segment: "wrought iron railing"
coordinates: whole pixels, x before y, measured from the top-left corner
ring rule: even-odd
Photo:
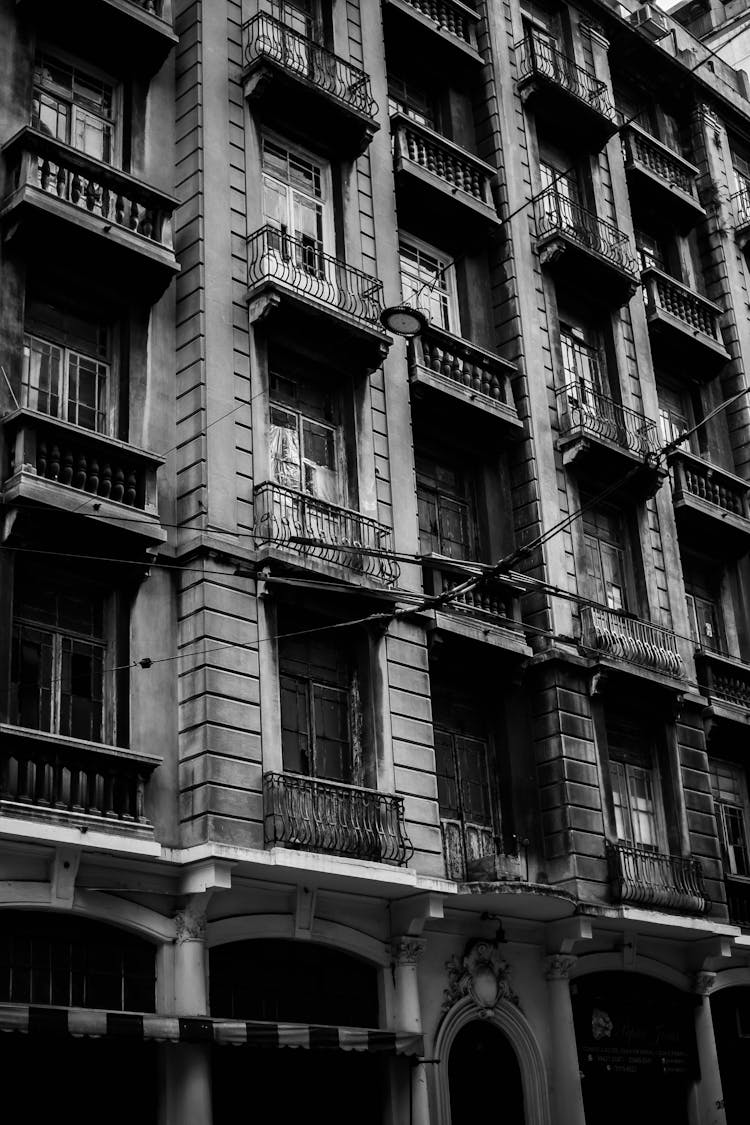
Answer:
[[[750,710],[750,664],[724,653],[703,649],[696,654],[696,668],[700,687],[710,698],[739,707],[745,710]]]
[[[615,226],[599,218],[593,213],[565,195],[554,184],[537,198],[535,205],[536,231],[539,240],[560,234],[564,235],[583,248],[606,259],[616,266],[635,276],[637,269],[637,261],[629,237]]]
[[[750,928],[750,881],[746,879],[740,879],[727,876],[725,882],[729,921],[744,928]]]
[[[490,185],[495,172],[482,161],[418,122],[402,114],[395,114],[392,118],[395,157],[398,162],[410,162],[431,173],[446,184],[452,193],[461,192],[494,211],[494,204]]]
[[[557,84],[580,99],[615,124],[616,114],[605,83],[559,50],[547,40],[532,32],[514,46],[517,54],[520,82],[540,76]]]
[[[346,60],[334,54],[318,43],[302,35],[271,15],[260,12],[243,26],[244,55],[248,66],[260,60],[271,60],[290,73],[321,90],[353,110],[373,119],[378,111],[378,105],[372,95],[370,80],[367,74]]]
[[[718,509],[716,514],[722,519],[726,513],[748,520],[748,483],[717,466],[685,451],[680,450],[671,454],[669,459],[672,478],[672,488],[675,499],[692,496],[714,506]]]
[[[627,844],[607,844],[606,849],[612,894],[617,902],[649,907],[660,907],[690,913],[705,913],[710,907],[704,888],[700,861],[695,859],[665,854]]]
[[[91,433],[30,410],[22,409],[8,416],[4,421],[10,455],[7,480],[20,472],[30,471],[40,478],[107,500],[155,514],[157,510],[157,492],[156,477],[161,458],[99,434]]]
[[[665,182],[668,187],[675,186],[698,202],[696,187],[696,179],[700,171],[678,153],[673,151],[633,123],[621,131],[623,152],[626,164],[639,165]]]
[[[655,267],[645,269],[642,276],[647,314],[652,313],[664,312],[683,322],[689,332],[694,335],[700,333],[722,347],[722,341],[719,324],[722,310],[712,302],[692,290],[684,284]]]
[[[147,241],[172,250],[171,216],[177,201],[121,171],[30,127],[26,127],[14,136],[3,149],[11,167],[10,180],[14,190],[30,187],[40,190],[83,212],[88,213]]]
[[[560,421],[560,433],[562,438],[577,434],[609,441],[644,458],[658,448],[656,423],[637,412],[625,407],[593,388],[589,383],[579,380],[568,384],[557,391],[557,398]]]
[[[403,798],[369,789],[297,775],[268,772],[264,776],[264,812],[265,840],[267,844],[284,844],[308,850],[348,856],[404,866],[413,853],[413,847],[406,833]]]
[[[730,198],[729,203],[733,213],[735,223],[738,228],[743,228],[750,225],[750,182]]]
[[[476,38],[475,27],[479,18],[478,14],[465,5],[454,0],[404,0],[409,7],[435,24],[436,29],[450,34],[472,48],[476,49]]]
[[[267,281],[273,281],[290,287],[299,293],[312,298],[370,325],[379,326],[379,317],[383,307],[383,287],[379,280],[322,251],[315,241],[291,236],[282,229],[267,224],[248,238],[248,282],[250,289]]]
[[[583,606],[581,612],[584,645],[609,656],[680,679],[684,674],[684,665],[675,634],[660,627],[623,613],[597,606]]]
[[[427,371],[464,389],[467,395],[473,397],[478,395],[515,409],[514,401],[510,383],[510,376],[515,370],[514,365],[466,340],[460,339],[431,325],[413,340],[410,349],[410,367]]]
[[[355,511],[328,503],[276,483],[264,483],[254,489],[254,524],[253,533],[257,540],[287,548],[304,556],[321,559],[390,585],[396,582],[401,570],[392,555],[392,538],[390,528]]]
[[[133,824],[148,824],[144,811],[145,786],[153,766],[102,751],[72,745],[52,744],[3,731],[0,753],[0,800],[62,812],[80,813]]]

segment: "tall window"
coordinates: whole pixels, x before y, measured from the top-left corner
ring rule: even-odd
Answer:
[[[102,78],[86,72],[74,64],[40,53],[35,63],[32,120],[33,127],[105,163],[114,163],[116,145],[115,92],[113,84]]]
[[[330,236],[330,193],[327,168],[299,150],[295,150],[265,135],[262,142],[263,201],[265,221],[280,232],[277,249],[286,257],[293,257],[297,264],[311,271],[322,272],[324,264],[320,256],[328,244]]]
[[[635,235],[637,250],[642,271],[653,268],[669,273],[669,257],[668,248],[663,238],[638,229]]]
[[[271,471],[273,479],[279,484],[333,504],[344,503],[342,475],[338,471],[340,453],[340,432],[337,423],[336,405],[331,397],[314,384],[271,374],[270,439]]]
[[[659,430],[661,439],[665,443],[673,441],[693,425],[693,414],[691,404],[687,396],[677,389],[659,382],[657,387],[659,407]],[[695,440],[693,435],[680,447],[686,450],[694,450]]]
[[[588,391],[598,395],[607,393],[606,376],[602,351],[597,333],[581,326],[560,322],[560,333],[564,379],[567,385],[574,384],[583,399]]]
[[[315,5],[313,0],[262,0],[261,9],[304,37],[308,39],[316,39],[320,30],[319,24],[315,18]]]
[[[301,637],[291,637],[280,642],[279,655],[282,748],[283,768],[289,772],[347,783],[361,783],[361,713],[357,676],[348,652],[338,643],[312,635]]]
[[[471,482],[462,467],[437,460],[429,455],[417,454],[416,459],[420,546],[423,553],[444,555],[450,558],[466,560],[476,558],[477,554],[475,507]]]
[[[550,191],[546,199],[548,204],[555,203],[563,216],[573,219],[577,208],[583,203],[577,175],[570,167],[570,162],[566,159],[561,160],[559,168],[550,163],[544,161],[540,162],[540,172],[543,191]]]
[[[30,300],[26,320],[22,381],[23,404],[29,408],[100,433],[108,431],[108,393],[110,373],[108,332],[101,324],[82,317],[64,314],[48,305]]]
[[[432,323],[438,327],[456,334],[460,333],[455,284],[455,275],[449,258],[433,248],[412,238],[401,236],[399,243],[400,267],[403,299],[406,303],[421,309]]]
[[[104,685],[106,652],[104,597],[89,585],[81,590],[81,582],[51,583],[48,575],[21,572],[15,588],[11,670],[11,694],[10,721],[24,727],[100,742],[104,735]]]
[[[695,557],[687,556],[682,559],[687,603],[692,636],[697,646],[710,651],[721,651],[724,647],[724,625],[721,601],[721,574]]]
[[[616,832],[619,841],[639,847],[659,850],[661,812],[658,797],[658,778],[654,764],[654,748],[649,734],[644,725],[621,716],[608,715],[606,725]]]
[[[614,508],[602,505],[587,510],[582,517],[586,558],[587,576],[591,597],[614,610],[628,610],[628,588],[626,541],[626,535],[622,515]]]
[[[389,72],[388,79],[388,100],[390,113],[400,112],[418,122],[434,129],[437,129],[437,117],[433,98],[427,90],[410,78],[407,80]]]
[[[748,849],[747,815],[748,801],[746,779],[743,769],[732,762],[710,759],[709,768],[715,812],[728,873],[737,876],[750,877],[750,853]]]

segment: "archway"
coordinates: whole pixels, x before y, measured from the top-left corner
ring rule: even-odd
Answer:
[[[502,1090],[502,1125],[525,1125],[524,1104],[521,1074],[516,1053],[507,1038],[494,1022],[487,1019],[476,1019],[460,1027],[453,1041],[448,1060],[448,1077],[450,1101],[451,1125],[474,1125],[486,1116],[488,1105],[492,1098],[491,1090]]]
[[[747,1075],[750,1068],[750,983],[746,985],[737,985],[714,991],[710,999],[724,1100],[727,1125],[743,1125],[747,1120]]]

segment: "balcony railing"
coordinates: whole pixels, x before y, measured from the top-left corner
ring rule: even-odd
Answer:
[[[729,203],[733,213],[736,226],[738,230],[750,226],[750,184],[748,184],[730,198]]]
[[[696,663],[699,685],[711,699],[737,707],[746,711],[750,711],[750,664],[738,659],[719,652],[702,649],[696,655]]]
[[[553,235],[563,235],[584,249],[598,255],[623,270],[635,275],[637,270],[637,262],[629,237],[612,224],[598,218],[595,214],[563,194],[554,185],[537,198],[535,205],[537,239],[541,240]]]
[[[73,210],[95,217],[142,240],[146,244],[172,250],[171,216],[177,201],[123,172],[27,126],[15,135],[4,148],[10,167],[10,181],[13,191],[30,188],[35,189],[69,206]]]
[[[451,599],[446,608],[462,615],[482,618],[507,629],[518,632],[522,629],[518,587],[495,578],[481,579],[474,588]],[[439,556],[423,556],[425,593],[434,596],[447,592],[466,581],[472,574],[472,562],[461,563]]]
[[[639,127],[631,123],[622,132],[623,151],[626,164],[638,165],[663,181],[667,187],[675,187],[693,198],[698,206],[696,183],[699,170],[679,154],[673,151]]]
[[[264,775],[264,810],[265,840],[268,845],[285,844],[303,849],[398,865],[405,865],[414,852],[405,830],[403,798],[369,789],[296,775],[269,772]]]
[[[244,55],[248,66],[260,60],[270,60],[289,73],[336,99],[348,108],[369,118],[374,118],[379,108],[372,94],[369,76],[354,65],[334,54],[318,43],[302,35],[274,17],[261,12],[243,26]]]
[[[722,310],[712,302],[698,294],[682,283],[657,268],[651,267],[643,271],[643,280],[647,314],[662,312],[681,322],[691,334],[704,336],[719,347],[723,347],[719,323]]]
[[[491,181],[496,173],[494,169],[431,129],[401,114],[395,114],[392,118],[394,133],[394,154],[398,165],[408,162],[435,176],[453,193],[459,193],[495,213],[494,201],[491,190]]]
[[[569,383],[557,391],[561,438],[564,439],[572,435],[580,435],[610,442],[643,458],[658,448],[656,424],[641,414],[623,406],[607,396],[597,391],[588,383],[577,381]]]
[[[308,558],[314,558],[346,568],[360,575],[392,585],[399,578],[399,567],[392,555],[392,541],[390,528],[357,512],[331,504],[275,483],[264,483],[254,490],[254,535],[258,541],[286,548]]]
[[[670,855],[625,844],[608,844],[606,848],[612,893],[617,902],[652,908],[657,907],[690,913],[705,913],[711,906],[705,895],[700,862],[696,859]]]
[[[750,928],[750,880],[727,876],[725,882],[729,921],[744,928]]]
[[[402,0],[403,4],[435,25],[435,29],[449,34],[475,50],[477,46],[475,28],[479,17],[471,8],[455,0]]]
[[[414,382],[427,381],[462,397],[474,405],[505,414],[513,421],[518,420],[510,380],[516,369],[510,362],[469,342],[430,325],[421,335],[412,341],[409,354],[410,376]]]
[[[323,252],[312,240],[292,237],[279,228],[267,225],[250,236],[248,240],[248,283],[251,290],[265,282],[276,282],[374,327],[379,327],[379,317],[383,307],[383,289],[381,281]]]
[[[743,519],[748,519],[748,502],[747,495],[750,484],[717,466],[685,451],[677,451],[670,456],[670,466],[672,470],[672,486],[675,500],[686,496],[692,497],[718,508],[717,514],[721,519],[726,513]]]
[[[51,741],[51,736],[29,736],[19,729],[10,734],[7,727],[3,729],[0,749],[0,800],[57,812],[83,814],[136,825],[148,825],[144,810],[144,793],[147,780],[156,763],[146,763],[103,749],[79,745],[72,740]]]
[[[670,631],[620,612],[594,606],[583,606],[581,612],[584,645],[612,657],[676,678],[684,676],[684,664],[678,648],[676,636]]]
[[[532,33],[515,45],[521,82],[538,76],[550,81],[566,90],[611,121],[613,133],[616,125],[616,115],[605,83],[559,50],[548,41]]]

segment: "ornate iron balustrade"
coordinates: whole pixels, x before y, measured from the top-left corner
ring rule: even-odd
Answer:
[[[379,110],[373,95],[368,75],[347,61],[334,54],[318,43],[304,36],[277,19],[261,12],[243,26],[244,55],[248,65],[264,59],[271,60],[290,73],[321,90],[353,110],[373,119]]]
[[[728,913],[730,922],[745,928],[750,928],[750,880],[726,876],[725,885],[727,899]]]
[[[580,99],[614,123],[616,119],[616,111],[609,97],[606,84],[592,73],[561,52],[547,40],[532,32],[515,45],[518,63],[520,81],[539,76],[552,81]]]
[[[479,395],[515,410],[515,405],[510,384],[510,375],[516,371],[514,365],[468,341],[462,340],[431,325],[412,341],[410,351],[410,365],[435,374],[457,385],[473,396]]]
[[[631,123],[621,133],[625,163],[638,164],[664,181],[667,186],[678,188],[698,202],[696,187],[696,181],[699,171],[696,167],[641,128]]]
[[[553,185],[535,201],[536,233],[539,240],[558,234],[564,235],[583,248],[606,259],[616,266],[634,275],[637,271],[637,262],[629,237],[612,224],[598,218],[595,214],[561,193],[557,185]]]
[[[719,323],[722,310],[712,302],[696,293],[682,283],[655,267],[650,267],[644,271],[642,276],[647,313],[662,311],[681,321],[692,334],[700,333],[721,346],[722,342]]]
[[[744,228],[750,225],[750,184],[748,184],[730,198],[729,203],[733,213],[736,226],[739,228]]]
[[[497,172],[484,162],[427,127],[402,114],[394,114],[391,119],[394,129],[394,146],[397,162],[410,162],[431,173],[446,184],[452,192],[461,192],[491,210],[495,210],[491,189],[491,180]]]
[[[672,488],[676,499],[685,495],[692,496],[714,506],[720,510],[717,515],[728,513],[748,520],[748,506],[747,495],[750,484],[717,466],[685,451],[677,451],[669,457],[672,474]]]
[[[264,822],[266,843],[274,845],[281,843],[305,849],[405,866],[414,851],[405,829],[403,798],[369,789],[297,775],[268,772],[264,776]]]
[[[658,448],[656,423],[637,412],[623,406],[607,396],[595,390],[586,382],[580,380],[568,384],[557,391],[561,438],[565,438],[572,434],[578,434],[609,441],[644,458]]]
[[[23,736],[22,732],[9,734],[6,727],[3,731],[0,752],[0,800],[57,812],[79,813],[137,825],[148,825],[144,810],[144,796],[146,783],[156,763],[146,763],[97,749],[58,741],[54,743]]]
[[[10,435],[10,478],[24,472],[30,472],[43,479],[110,501],[157,515],[157,470],[163,459],[120,442],[23,408],[9,415],[3,423]]]
[[[171,214],[177,205],[176,200],[127,174],[27,126],[14,136],[4,148],[10,167],[10,180],[13,190],[31,187],[66,203],[73,209],[90,214],[143,239],[167,249],[172,250]]]
[[[625,844],[607,844],[606,849],[612,893],[617,902],[649,907],[660,907],[690,913],[706,913],[711,907],[705,894],[700,862],[696,859],[670,855]]]
[[[383,287],[380,281],[334,257],[325,253],[311,240],[292,237],[279,228],[266,225],[248,238],[248,282],[250,289],[270,280],[288,286],[300,294],[310,297],[370,325],[379,327],[379,317],[383,307]]]
[[[479,15],[468,7],[454,0],[403,0],[404,4],[433,23],[437,30],[446,32],[476,50],[477,48],[475,28]]]
[[[696,654],[696,664],[700,686],[710,698],[750,711],[750,664],[720,652],[703,649]]]
[[[681,678],[684,674],[684,666],[675,635],[666,629],[616,611],[594,606],[583,606],[581,612],[584,645],[614,658],[645,667],[672,677]]]
[[[485,618],[504,628],[516,631],[522,630],[519,595],[519,590],[512,585],[495,578],[479,580],[476,587],[451,599],[445,608],[469,616]],[[423,558],[425,593],[434,596],[450,591],[471,577],[471,562],[462,565],[436,556]]]
[[[355,511],[328,503],[276,483],[265,483],[254,489],[254,536],[261,541],[284,547],[303,555],[339,565],[362,575],[392,585],[398,580],[400,569],[392,555],[392,541],[390,528]]]

